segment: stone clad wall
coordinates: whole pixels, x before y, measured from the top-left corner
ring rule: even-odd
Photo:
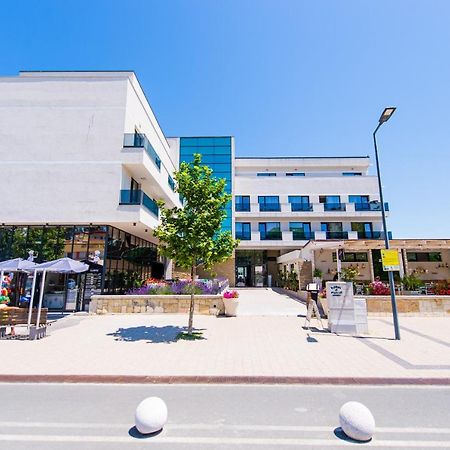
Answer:
[[[94,314],[108,314],[115,313],[119,314],[136,313],[158,313],[156,314],[167,313],[173,314],[180,313],[187,314],[189,311],[190,295],[98,295],[92,297],[89,307],[89,313]],[[194,310],[195,314],[214,315],[224,314],[224,307],[222,295],[199,295],[195,297]]]
[[[437,296],[414,295],[410,296],[396,296],[398,314],[416,316],[450,316],[450,296]],[[391,300],[390,296],[363,296],[367,301],[368,313],[372,315],[392,315]]]

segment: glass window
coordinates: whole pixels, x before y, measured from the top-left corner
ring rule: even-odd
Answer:
[[[273,177],[277,175],[276,173],[264,172],[262,173],[257,173],[257,176],[260,177]]]
[[[341,174],[344,176],[362,176],[362,173],[360,172],[345,172]]]
[[[342,230],[342,223],[338,222],[331,222],[323,223],[322,221],[321,226],[321,231],[330,232],[341,232]]]
[[[258,196],[258,201],[260,209],[260,211],[280,211],[279,196]]]
[[[438,262],[442,261],[442,257],[440,252],[407,252],[407,257],[408,261],[415,262]]]
[[[236,196],[235,199],[235,210],[238,211],[250,211],[250,196]]]
[[[305,175],[305,173],[301,172],[295,172],[291,173],[286,173],[286,176],[300,176],[304,177]]]
[[[236,222],[235,225],[235,235],[237,239],[244,240],[250,240],[251,238],[251,227],[250,223],[246,222]]]
[[[263,240],[281,240],[282,237],[280,225],[280,222],[266,222],[262,223],[259,223],[260,238]]]

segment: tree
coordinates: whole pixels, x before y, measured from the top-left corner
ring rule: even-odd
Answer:
[[[238,243],[229,231],[221,232],[221,225],[226,216],[225,206],[233,197],[225,192],[226,179],[219,179],[212,176],[212,169],[207,166],[201,164],[201,155],[195,153],[193,163],[182,162],[179,169],[174,176],[176,183],[176,190],[183,199],[183,207],[166,208],[164,202],[158,202],[161,215],[161,223],[153,232],[160,242],[160,254],[174,260],[176,264],[191,271],[191,280],[192,286],[189,313],[188,334],[192,334],[195,288],[195,279],[197,267],[202,264],[206,270],[211,269],[214,264],[224,261],[231,256]]]

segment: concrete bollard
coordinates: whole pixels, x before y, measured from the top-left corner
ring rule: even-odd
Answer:
[[[142,434],[151,434],[160,431],[164,426],[167,421],[168,413],[167,407],[164,401],[157,397],[150,397],[143,400],[138,406],[135,412],[135,425],[137,430]]]
[[[351,401],[344,404],[339,411],[339,419],[341,428],[348,437],[358,441],[367,441],[371,439],[375,431],[375,420],[370,410],[364,405],[358,402]]]

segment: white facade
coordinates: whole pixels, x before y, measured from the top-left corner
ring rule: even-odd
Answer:
[[[169,206],[181,204],[170,186],[169,177],[178,166],[178,154],[169,145],[133,72],[25,72],[16,77],[0,77],[0,150],[2,170],[2,182],[0,186],[1,210],[1,222],[5,224],[104,224],[111,225],[153,242],[151,230],[158,224],[158,217],[142,204],[121,204],[121,190],[130,190],[132,177],[149,200],[163,199]],[[161,162],[159,168],[152,154],[141,146],[124,146],[124,135],[137,133],[145,135]]]
[[[250,224],[251,236],[236,236],[242,238],[238,249],[277,249],[285,251],[302,248],[309,240],[376,238],[381,238],[382,223],[377,180],[375,176],[368,175],[370,161],[368,157],[304,157],[281,158],[235,158],[235,199],[236,203],[235,224],[238,232],[240,223]],[[266,234],[260,230],[267,223],[279,223],[281,233]],[[245,206],[240,208],[239,202],[247,203],[239,196],[250,197],[250,212]],[[304,206],[295,206],[294,196],[303,197]],[[299,223],[308,225],[304,228],[309,232],[293,231]],[[268,207],[264,207],[265,196],[272,197]],[[341,231],[324,231],[332,222],[331,229]],[[355,198],[349,196],[362,196],[355,204]]]

